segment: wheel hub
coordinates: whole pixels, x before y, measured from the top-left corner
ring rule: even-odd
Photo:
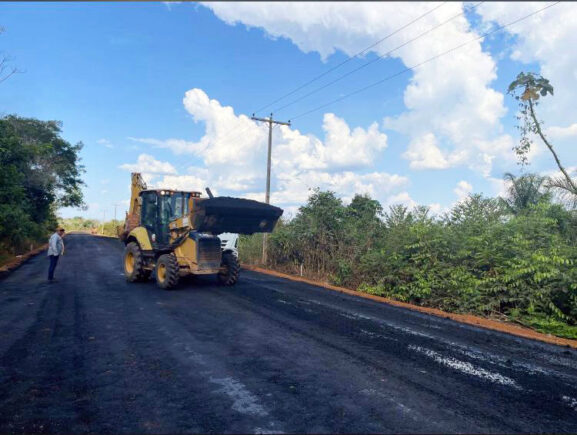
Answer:
[[[132,252],[128,252],[125,256],[125,269],[127,273],[129,275],[133,273],[134,267],[134,256]]]
[[[157,270],[157,278],[162,282],[164,282],[166,278],[166,266],[163,264],[159,264]]]

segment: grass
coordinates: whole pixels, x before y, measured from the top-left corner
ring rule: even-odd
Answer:
[[[562,338],[577,339],[577,326],[569,325],[568,324],[553,318],[540,314],[535,314],[531,316],[523,315],[525,316],[514,317],[520,323],[537,331],[542,333],[549,334]]]

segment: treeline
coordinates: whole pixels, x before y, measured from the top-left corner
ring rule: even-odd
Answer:
[[[104,222],[94,219],[90,219],[77,216],[77,217],[63,219],[59,219],[59,224],[68,232],[73,231],[77,231],[95,234],[99,234],[109,236],[117,236],[117,227],[123,225],[123,221],[117,220],[112,220]]]
[[[61,138],[61,124],[57,121],[46,121],[9,115],[0,119],[0,257],[6,257],[21,253],[38,243],[45,243],[47,237],[57,226],[56,210],[60,207],[72,206],[79,207],[83,206],[82,184],[81,175],[83,171],[78,154],[82,147],[81,143],[73,145]]]
[[[269,238],[269,266],[292,273],[304,275],[373,294],[453,312],[472,313],[488,316],[506,317],[541,330],[567,337],[577,338],[577,217],[576,212],[554,202],[545,178],[534,175],[525,175],[517,178],[509,175],[510,190],[507,198],[489,198],[473,194],[441,216],[432,216],[427,206],[411,209],[397,204],[384,211],[379,202],[367,196],[356,196],[347,206],[331,192],[316,190],[290,222],[281,222]],[[241,237],[240,253],[242,261],[259,264],[261,257],[261,236]]]

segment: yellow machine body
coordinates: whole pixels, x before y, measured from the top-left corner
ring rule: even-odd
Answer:
[[[227,232],[250,234],[257,232],[271,232],[283,211],[279,208],[245,199],[225,197],[213,197],[208,189],[210,198],[201,198],[200,192],[169,190],[171,189],[148,189],[140,174],[133,172],[131,180],[131,199],[124,226],[117,228],[118,235],[125,245],[124,269],[127,279],[131,282],[147,279],[153,271],[158,284],[165,289],[176,287],[178,276],[193,274],[217,274],[219,281],[224,285],[235,285],[240,268],[237,256],[217,235]]]
[[[192,238],[187,237],[172,251],[176,257],[178,263],[180,267],[180,275],[195,274],[212,274],[217,273],[221,270],[220,263],[220,251],[214,248],[221,248],[213,244],[213,248],[210,253],[203,252],[199,252],[200,247],[198,241]],[[128,241],[136,241],[144,253],[152,253],[153,249],[152,244],[147,231],[144,227],[136,227],[128,234]],[[152,262],[148,262],[144,268],[152,271],[156,265]],[[175,236],[172,241],[176,240]]]
[[[142,250],[148,251],[152,251],[152,245],[147,232],[144,227],[136,227],[130,231],[129,235],[129,239],[132,238],[136,240]]]

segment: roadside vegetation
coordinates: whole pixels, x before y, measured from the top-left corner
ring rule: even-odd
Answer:
[[[411,209],[398,204],[384,211],[379,201],[357,194],[347,206],[333,192],[315,190],[291,221],[280,223],[269,238],[268,267],[325,281],[375,295],[458,313],[468,313],[514,321],[541,331],[563,337],[577,338],[577,183],[563,166],[557,153],[544,134],[536,113],[540,98],[553,94],[553,86],[541,76],[521,73],[509,87],[509,94],[519,102],[519,129],[522,139],[514,149],[521,165],[521,175],[504,174],[509,189],[505,198],[471,195],[440,216],[432,216],[428,208],[422,206]],[[541,140],[549,149],[560,172],[558,176],[546,177],[526,172],[528,153],[534,140]],[[241,261],[254,264],[261,263],[262,235],[241,238],[239,245]]]
[[[9,258],[32,249],[40,244],[46,243],[47,238],[57,225],[56,211],[60,207],[72,206],[77,207],[83,206],[82,181],[81,176],[84,172],[78,154],[82,147],[81,143],[73,145],[61,138],[61,123],[54,121],[46,121],[9,115],[0,119],[0,263]]]
[[[112,220],[104,222],[94,219],[89,219],[78,216],[73,218],[59,219],[59,224],[65,228],[67,232],[75,231],[110,236],[117,236],[116,227],[123,225],[123,221],[117,220]]]
[[[268,265],[277,270],[327,281],[333,284],[420,305],[438,308],[451,312],[468,313],[513,320],[542,331],[569,338],[577,337],[577,213],[552,200],[552,192],[543,184],[546,180],[536,175],[529,174],[518,177],[508,176],[510,184],[509,195],[506,199],[471,195],[440,216],[431,216],[428,207],[417,207],[411,210],[401,204],[384,211],[378,201],[357,194],[347,206],[332,192],[315,190],[291,222],[282,222],[269,237]],[[241,261],[258,265],[261,261],[262,236],[241,237],[239,245]]]

